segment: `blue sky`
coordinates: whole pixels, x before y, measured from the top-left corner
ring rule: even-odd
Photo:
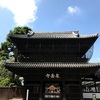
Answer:
[[[6,37],[10,30],[17,26],[28,26],[32,28],[34,32],[35,31],[48,31],[52,32],[57,31],[70,31],[79,30],[80,34],[83,35],[85,34],[86,35],[97,33],[97,32],[100,33],[100,0],[0,0],[0,43],[4,42],[6,39]],[[94,48],[94,52],[91,62],[100,62],[100,37],[99,37],[95,44]]]

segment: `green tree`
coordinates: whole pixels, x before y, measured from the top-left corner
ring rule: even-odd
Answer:
[[[4,61],[2,61],[4,60],[0,61],[0,87],[7,86],[9,85],[12,74],[10,71],[8,71],[4,66],[3,68]]]
[[[0,83],[0,87],[8,86],[10,82],[10,79],[8,78],[3,79]]]
[[[8,82],[14,83],[12,84],[16,85],[20,85],[20,81],[19,83],[18,76],[17,78],[15,77],[14,76],[16,75],[14,75],[9,71],[3,67],[3,64],[5,60],[10,62],[14,61],[15,56],[14,53],[15,47],[10,38],[8,37],[12,34],[17,34],[21,35],[22,34],[26,34],[30,31],[32,31],[32,29],[26,26],[22,27],[15,27],[12,31],[11,29],[6,38],[6,42],[2,43],[1,42],[0,51],[0,86],[4,86],[5,84],[5,86],[11,83]],[[12,77],[13,75],[13,78]]]
[[[26,34],[30,31],[32,31],[32,29],[26,26],[22,27],[16,27],[12,30],[10,30],[10,31],[6,38],[6,42],[2,43],[1,42],[0,53],[1,57],[0,55],[0,60],[7,60],[11,58],[13,55],[14,57],[14,48],[15,50],[14,45],[9,37],[9,35],[13,34],[17,34],[21,35],[22,34]]]
[[[3,59],[1,62],[0,60],[0,82],[6,78],[8,78],[12,76],[12,73],[6,69],[5,68],[3,65],[4,63]]]

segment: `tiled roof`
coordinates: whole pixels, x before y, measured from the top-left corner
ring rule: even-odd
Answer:
[[[13,63],[5,63],[5,67],[16,68],[95,68],[100,67],[100,63],[72,63],[58,62],[15,62]]]
[[[72,31],[68,32],[33,32],[35,33],[28,35],[30,34],[24,35],[14,35],[16,34],[12,35],[11,36],[11,37],[16,38],[24,38],[28,39],[37,38],[87,38],[94,37],[98,37],[98,34],[95,34],[87,36],[79,36],[79,35],[78,31]]]

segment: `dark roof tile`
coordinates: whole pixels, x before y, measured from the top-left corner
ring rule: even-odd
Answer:
[[[12,63],[5,63],[5,67],[11,67],[15,68],[13,67],[20,68],[87,68],[100,67],[100,63],[67,63],[61,62],[63,63],[59,62],[16,62]]]
[[[88,35],[90,36],[83,35],[85,36],[79,36],[79,35],[78,31],[71,31],[69,32],[34,32],[34,34],[29,36],[30,35],[19,35],[15,34],[10,36],[12,38],[23,38],[27,39],[38,38],[87,38],[94,37],[98,37],[98,34]]]

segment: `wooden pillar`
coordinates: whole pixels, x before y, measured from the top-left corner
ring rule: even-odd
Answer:
[[[96,79],[93,78],[94,82],[95,90],[95,92],[97,92],[97,88],[95,87],[97,87],[96,83]]]
[[[83,94],[82,85],[82,81],[80,76],[80,91],[81,93],[80,94],[81,100],[83,100]]]
[[[39,100],[43,100],[43,81],[41,81],[40,84],[40,95]]]
[[[61,100],[66,100],[66,96],[65,85],[65,81],[62,81],[62,97],[63,99]]]
[[[24,93],[23,100],[26,100],[26,90],[27,92],[26,83],[26,79],[24,77]]]

